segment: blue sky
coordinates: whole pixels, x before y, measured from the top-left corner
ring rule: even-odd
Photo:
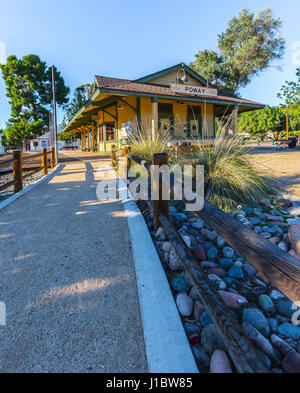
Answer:
[[[50,65],[55,64],[62,73],[67,85],[73,89],[83,83],[92,82],[95,74],[133,79],[173,65],[182,61],[188,63],[193,59],[196,52],[201,49],[216,49],[217,35],[226,29],[228,21],[244,7],[254,12],[270,6],[283,21],[282,35],[286,38],[286,52],[283,60],[275,65],[281,66],[281,70],[273,67],[252,81],[248,87],[240,90],[243,97],[259,101],[266,104],[274,105],[279,103],[276,95],[284,81],[294,79],[296,65],[292,60],[293,51],[292,44],[300,40],[300,0],[217,0],[213,1],[195,0],[116,0],[112,1],[96,0],[17,0],[11,2],[0,0],[0,41],[5,44],[7,56],[14,54],[19,57],[31,53],[37,54]],[[4,82],[0,79],[0,126],[5,124],[9,116],[9,107],[5,92]]]

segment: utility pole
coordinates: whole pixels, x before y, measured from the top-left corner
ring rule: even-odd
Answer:
[[[286,114],[286,126],[287,140],[289,139],[289,116],[290,115]]]
[[[55,85],[55,77],[54,66],[52,66],[52,81],[53,99],[53,127],[55,151],[55,163],[58,164],[58,150],[57,131],[57,119],[56,104]]]

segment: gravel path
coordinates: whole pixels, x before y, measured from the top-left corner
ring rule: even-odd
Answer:
[[[5,372],[147,372],[147,367],[133,260],[125,214],[119,201],[99,202],[96,198],[96,187],[103,174],[95,169],[99,166],[108,163],[88,153],[66,153],[84,161],[67,161],[51,180],[45,182],[10,205],[0,212],[0,300],[5,302],[7,310],[7,326],[0,328],[0,371]]]

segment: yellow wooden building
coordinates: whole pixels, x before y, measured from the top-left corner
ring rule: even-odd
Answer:
[[[128,137],[139,131],[143,133],[170,133],[171,140],[175,143],[188,140],[192,141],[196,139],[208,144],[215,136],[215,118],[227,118],[232,114],[264,108],[262,104],[220,92],[210,83],[193,70],[183,63],[174,66],[133,81],[124,79],[99,76],[95,77],[94,91],[85,105],[68,123],[63,131],[78,131],[82,134],[82,149],[97,151],[101,153],[110,153],[112,144],[118,146],[128,143]]]

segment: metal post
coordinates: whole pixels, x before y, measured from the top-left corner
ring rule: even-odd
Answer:
[[[57,119],[56,104],[55,85],[55,73],[54,66],[52,66],[52,81],[53,99],[53,123],[54,135],[55,159],[55,163],[58,164],[58,151],[57,132]]]

